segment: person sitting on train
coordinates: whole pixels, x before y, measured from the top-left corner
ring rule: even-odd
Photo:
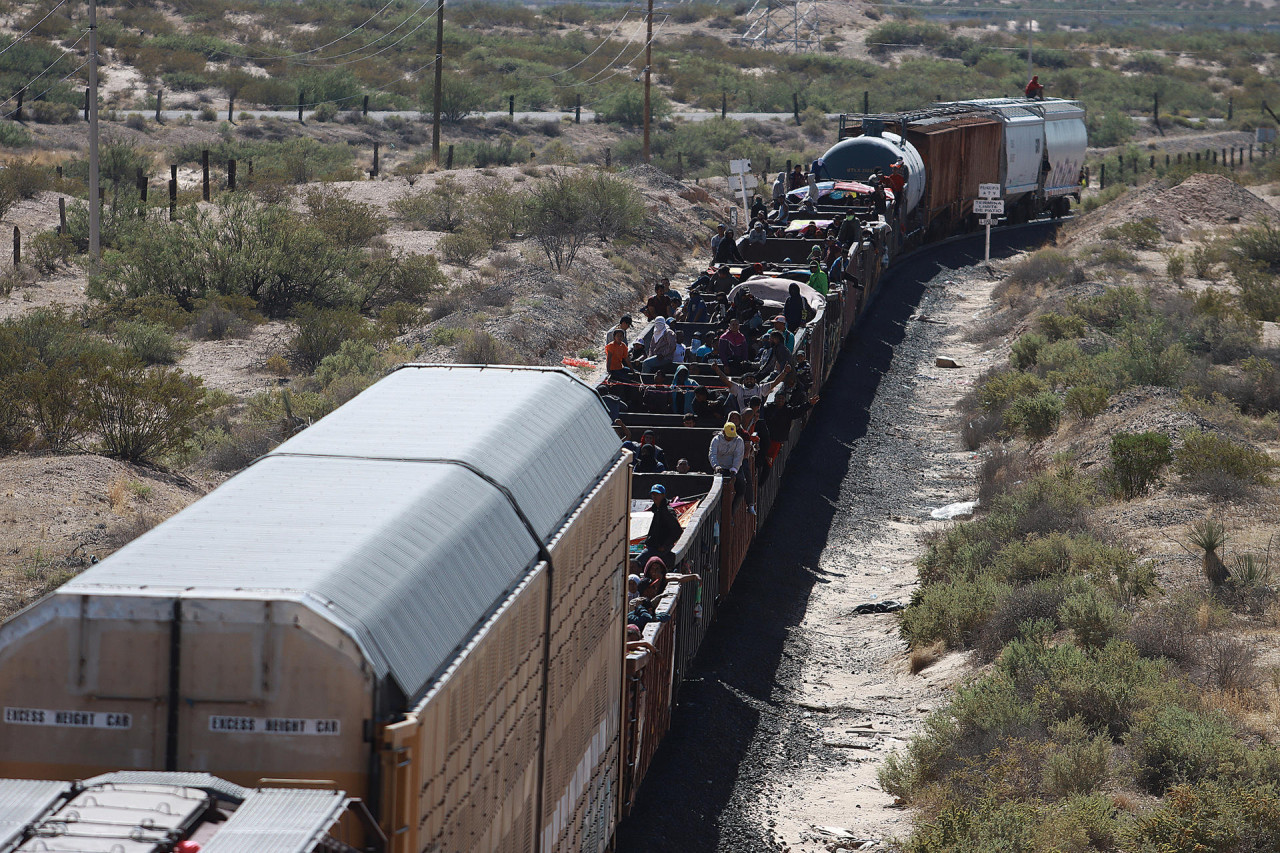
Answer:
[[[767,207],[761,195],[756,194],[750,208],[750,217],[753,221],[758,218],[763,218],[767,216]]]
[[[673,313],[671,298],[667,291],[667,284],[665,278],[656,283],[654,295],[647,300],[644,311],[647,317],[651,320],[661,317],[667,317]]]
[[[638,585],[638,596],[647,600],[651,607],[656,606],[658,599],[665,589],[667,582],[674,581],[681,583],[700,581],[700,576],[692,573],[680,573],[668,572],[668,560],[674,563],[674,556],[668,553],[667,558],[656,554],[643,561],[643,574]],[[664,621],[659,619],[655,613],[655,621]]]
[[[743,464],[745,453],[745,444],[743,438],[738,435],[737,425],[729,420],[713,438],[709,446],[708,457],[713,472],[725,478],[734,478],[735,492],[746,501],[750,513],[755,515],[754,497],[751,493],[751,479]]]
[[[623,314],[620,319],[617,325],[610,330],[606,337],[606,347],[613,339],[613,332],[619,330],[623,332],[624,337],[623,339],[625,344],[628,335],[633,324],[632,318],[630,314]]]
[[[716,274],[712,279],[714,292],[721,295],[727,296],[738,283],[737,279],[733,276],[730,268],[726,265],[722,265],[717,268]]]
[[[808,362],[806,352],[802,349],[795,353],[793,364],[784,379],[784,384],[787,391],[786,395],[789,403],[794,404],[801,404],[807,400],[813,383],[812,365]]]
[[[710,322],[711,313],[700,290],[691,290],[688,298],[677,316],[679,320],[692,323],[705,323]],[[706,281],[710,282],[709,276]]]
[[[632,368],[629,361],[629,348],[625,341],[625,333],[621,328],[615,328],[612,333],[612,341],[605,347],[607,375],[610,381],[621,382],[635,382],[640,379]]]
[[[769,332],[766,345],[761,347],[757,369],[759,374],[773,380],[777,379],[792,364],[792,353],[786,346],[782,331],[775,329]]]
[[[771,330],[781,332],[783,336],[783,341],[789,352],[795,350],[795,341],[794,334],[788,329],[786,320],[784,315],[780,314],[773,317],[771,321]]]
[[[787,328],[793,333],[805,324],[811,312],[807,300],[801,295],[799,283],[793,282],[788,287],[788,296],[784,303],[783,314]]]
[[[760,394],[768,395],[768,389],[761,389],[758,384],[758,377],[753,373],[746,373],[741,378],[741,383],[735,381],[718,365],[712,365],[714,371],[726,385],[727,392],[725,403],[730,412],[737,412],[745,408],[750,397]]]
[[[807,285],[825,296],[829,294],[829,279],[827,275],[821,268],[819,262],[815,260],[810,263],[810,274]]]
[[[775,199],[773,210],[768,217],[768,221],[774,225],[780,227],[784,227],[790,222],[790,208],[785,196]]]
[[[728,367],[746,362],[749,357],[749,349],[746,336],[741,332],[739,321],[735,318],[731,318],[728,323],[728,329],[720,336],[717,346],[717,351],[720,362]]]
[[[682,458],[678,460],[675,470],[677,474],[687,474],[691,472],[691,466],[687,458]]]
[[[671,562],[673,548],[683,534],[683,530],[678,517],[669,505],[665,488],[661,483],[652,485],[649,496],[653,500],[651,524],[644,543],[644,549],[637,559],[638,564],[647,568],[650,560],[656,556]]]
[[[822,264],[827,267],[838,257],[843,253],[838,240],[834,234],[830,234],[826,239],[823,245],[823,251]]]
[[[656,445],[650,444],[641,444],[633,466],[634,473],[661,473],[665,471],[665,466],[657,460]]]
[[[1026,86],[1024,90],[1025,96],[1030,99],[1043,100],[1044,87],[1039,81],[1038,75],[1033,75],[1031,79]]]
[[[819,235],[819,228],[815,222],[811,221],[800,229],[796,236],[802,239],[813,239]],[[803,215],[803,206],[801,212]]]
[[[767,241],[767,231],[763,222],[757,219],[752,225],[748,235],[748,244],[755,246],[760,245],[765,245]]]
[[[826,271],[828,278],[830,284],[838,284],[843,282],[844,278],[845,256],[842,254],[838,254],[835,259],[831,261]]]
[[[784,198],[787,191],[787,173],[784,171],[780,171],[772,186],[772,192],[771,199],[775,206],[779,199]]]
[[[725,232],[725,238],[721,241],[713,259],[713,264],[745,263],[737,244],[734,231],[730,229]]]
[[[671,390],[669,386],[670,378],[668,373],[664,370],[658,370],[654,375],[653,383],[644,385],[641,395],[642,399],[643,411],[654,413],[667,413],[671,411]]]
[[[764,276],[764,267],[762,263],[757,262],[745,267],[744,267],[738,277],[738,282],[744,282],[756,277]]]
[[[677,368],[671,383],[672,393],[672,411],[676,414],[684,414],[688,412],[692,412],[693,396],[694,389],[698,388],[698,383],[692,379],[689,370],[685,365],[681,364]]]
[[[672,363],[677,344],[675,333],[669,329],[664,315],[654,319],[652,335],[647,348],[647,357],[642,364],[642,371],[646,373],[653,372],[669,367]]]
[[[723,405],[719,401],[718,396],[713,396],[705,386],[698,386],[693,393],[694,398],[691,415],[696,419],[693,425],[701,427],[714,426],[724,421]]]
[[[787,184],[788,191],[796,190],[806,185],[806,180],[802,165],[798,163],[794,165],[792,172],[788,175]]]

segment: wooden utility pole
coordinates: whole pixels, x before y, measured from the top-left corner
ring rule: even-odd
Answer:
[[[433,161],[438,167],[440,160],[440,125],[442,92],[443,14],[446,0],[439,0],[436,13],[437,17],[436,51],[435,58],[432,145],[432,153]]]
[[[642,160],[646,163],[650,163],[651,87],[651,52],[653,33],[653,0],[648,0],[647,7],[644,82],[644,106],[643,129]]]
[[[88,139],[89,153],[89,256],[91,265],[95,266],[100,256],[100,223],[101,201],[99,167],[98,132],[98,51],[97,6],[96,0],[89,0],[89,88],[87,102],[89,125]]]

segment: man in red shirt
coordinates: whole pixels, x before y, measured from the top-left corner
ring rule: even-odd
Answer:
[[[1034,75],[1028,83],[1024,91],[1027,98],[1039,100],[1043,100],[1043,94],[1044,86],[1039,82],[1038,75]]]
[[[655,294],[648,299],[645,308],[646,316],[651,320],[661,317],[668,317],[673,313],[671,300],[667,292],[666,284],[659,280],[655,287]]]

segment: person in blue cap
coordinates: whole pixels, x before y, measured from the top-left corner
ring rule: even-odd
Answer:
[[[684,531],[677,516],[668,503],[665,487],[658,482],[650,488],[650,497],[653,502],[652,513],[653,517],[645,543],[644,551],[636,558],[637,568],[644,569],[651,557],[661,557],[668,567],[674,563],[672,550]]]

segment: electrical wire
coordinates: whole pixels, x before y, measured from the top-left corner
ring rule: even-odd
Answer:
[[[0,50],[0,55],[2,55],[15,46],[33,32],[69,0],[60,0],[49,12],[27,31],[14,39],[11,43]]]
[[[562,70],[549,75],[542,75],[534,79],[550,79],[571,71],[585,63],[605,46],[626,20],[632,10],[627,10],[617,24],[597,47],[578,62]]]
[[[651,37],[640,45],[639,50],[625,63],[621,69],[615,70],[607,77],[602,76],[616,67],[624,52],[634,43],[639,34],[638,30],[623,46],[623,47],[610,63],[585,80],[556,85],[555,88],[574,88],[603,82],[621,74],[628,73],[627,67],[637,60],[645,48],[651,44],[670,17],[669,13],[655,29]]]
[[[421,4],[402,21],[394,27],[373,40],[359,47],[346,52],[322,58],[326,61],[301,61],[292,63],[309,67],[331,67],[352,64],[377,55],[398,44],[433,19],[440,10],[439,2],[437,2],[436,9],[417,27],[386,48],[382,51],[344,63],[333,63],[327,61],[352,55],[368,48],[388,37],[407,24],[422,11],[427,8],[428,3],[424,0]]]
[[[54,88],[69,79],[76,74],[87,65],[88,65],[91,59],[86,59],[75,69],[37,95],[31,100],[37,100],[42,97]],[[0,115],[0,119],[5,119],[17,113],[17,108],[7,113]]]
[[[82,41],[88,36],[89,33],[87,29],[76,41],[43,70],[24,84],[19,91],[25,92],[29,87],[69,56],[75,55],[71,51]],[[17,97],[17,92],[0,102],[0,107],[13,100]],[[41,96],[37,96],[31,100],[37,100]]]

